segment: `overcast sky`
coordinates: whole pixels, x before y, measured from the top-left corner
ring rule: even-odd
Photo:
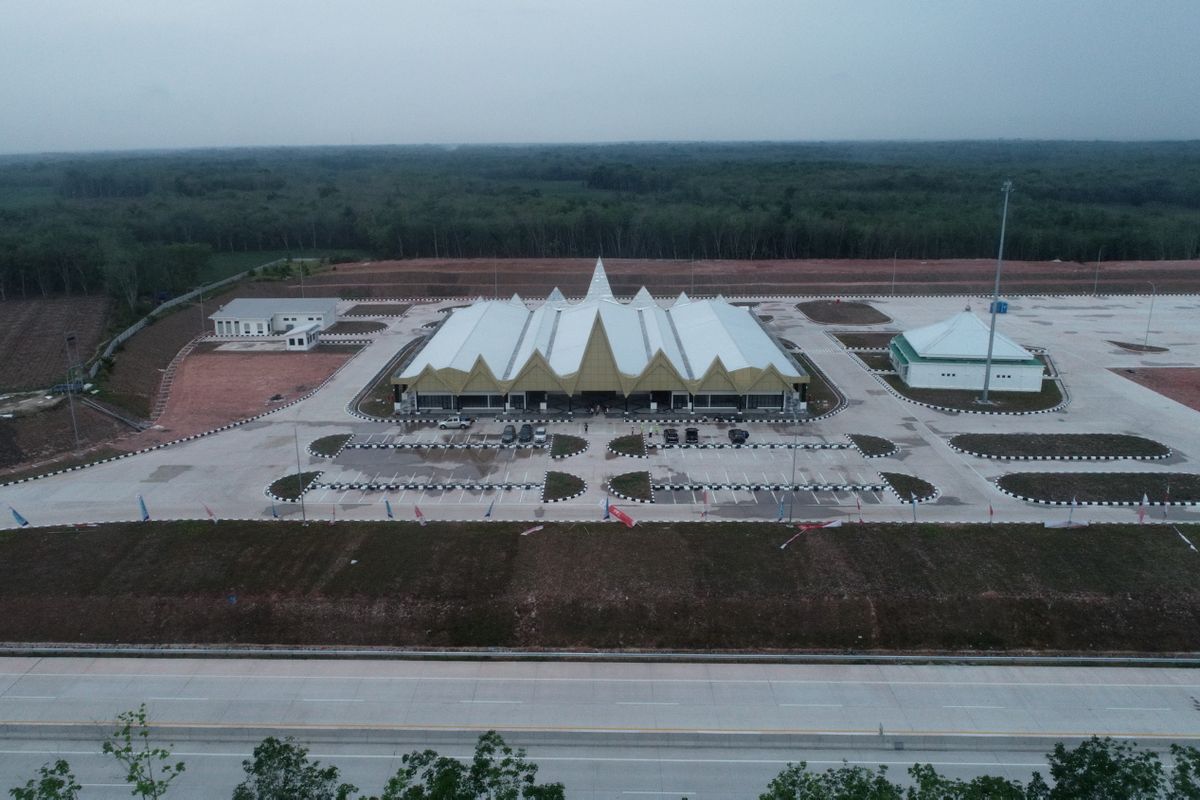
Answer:
[[[968,138],[1200,139],[1200,0],[595,0],[316,0],[0,0],[0,152],[264,145],[685,140],[964,139]]]

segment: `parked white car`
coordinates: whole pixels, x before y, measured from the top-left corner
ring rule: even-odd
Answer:
[[[539,426],[534,430],[533,442],[536,444],[544,444],[547,440],[547,432],[545,426]]]
[[[445,430],[449,428],[466,429],[470,427],[473,422],[472,418],[462,416],[458,415],[454,415],[439,421],[438,425],[439,429]]]

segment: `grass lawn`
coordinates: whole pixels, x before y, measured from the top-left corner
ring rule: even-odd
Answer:
[[[878,324],[892,322],[890,318],[867,303],[855,301],[814,300],[796,304],[796,308],[813,321],[824,324],[844,324],[855,325]]]
[[[1109,343],[1124,349],[1135,352],[1158,353],[1168,352],[1169,348],[1158,346],[1147,345],[1110,340]]]
[[[1164,456],[1170,452],[1169,448],[1157,442],[1138,436],[1114,434],[960,434],[950,440],[951,445],[967,451],[1000,457],[1043,456],[1109,457]]]
[[[909,387],[896,375],[879,376],[901,395],[917,401],[960,410],[999,412],[1018,411],[1037,411],[1053,408],[1064,400],[1056,380],[1044,380],[1041,392],[989,392],[990,405],[984,406],[976,402],[981,392],[969,390],[926,389]]]
[[[546,475],[543,493],[543,500],[548,501],[565,499],[577,495],[583,491],[585,485],[583,480],[574,475],[556,471],[549,471]]]
[[[651,485],[650,473],[646,471],[638,471],[626,473],[613,477],[609,482],[610,489],[615,492],[630,498],[649,501],[653,500]]]
[[[609,447],[614,451],[622,455],[635,456],[642,456],[646,455],[646,450],[644,437],[640,434],[632,434],[619,437],[614,439],[609,442]]]
[[[854,354],[865,363],[868,368],[879,370],[893,370],[893,365],[888,354],[884,353],[866,352],[859,352]]]
[[[934,485],[924,480],[908,474],[885,472],[880,474],[895,491],[901,499],[907,502],[911,500],[913,494],[919,500],[928,497],[934,493],[936,489]]]
[[[367,320],[343,320],[337,322],[321,333],[334,335],[345,334],[360,334],[373,333],[388,328],[386,323]]]
[[[849,437],[865,456],[881,456],[889,454],[895,451],[897,447],[895,443],[885,438],[875,436],[860,434],[850,434]]]
[[[283,500],[293,501],[298,499],[305,488],[322,473],[318,471],[295,473],[278,479],[272,483],[269,489],[270,493]]]
[[[799,361],[801,366],[810,377],[810,381],[807,389],[807,400],[809,413],[813,415],[824,414],[838,407],[842,401],[841,395],[834,389],[832,385],[807,357],[798,352],[793,352],[793,356]]]
[[[0,639],[29,642],[231,643],[443,647],[658,648],[754,650],[1011,650],[1165,652],[1192,650],[1200,639],[1200,594],[1194,556],[1169,526],[1104,525],[1082,530],[1049,530],[1033,525],[865,524],[810,531],[780,552],[789,532],[780,526],[732,523],[611,525],[549,522],[536,536],[520,536],[529,522],[471,523],[349,523],[310,525],[245,521],[110,524],[93,529],[0,531]],[[1190,539],[1200,538],[1200,526],[1179,526]]]
[[[889,332],[841,332],[833,333],[833,336],[849,349],[860,348],[886,348],[890,342],[899,332],[893,331]]]
[[[1067,502],[1073,499],[1080,501],[1113,501],[1140,502],[1145,494],[1152,502],[1161,502],[1168,497],[1173,501],[1200,501],[1200,475],[1189,473],[1044,473],[1025,472],[1004,475],[997,481],[1001,488],[1030,499]]]
[[[580,437],[557,433],[552,436],[550,454],[553,457],[564,457],[577,454],[585,450],[587,446],[587,441]]]
[[[309,450],[313,453],[321,456],[333,458],[352,437],[352,435],[346,434],[322,437],[310,443]]]
[[[408,304],[367,303],[365,304],[357,304],[349,309],[343,316],[401,316],[412,306]],[[373,324],[363,322],[358,324]],[[374,328],[377,330],[382,328]]]

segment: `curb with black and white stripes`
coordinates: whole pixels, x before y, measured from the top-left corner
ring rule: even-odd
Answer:
[[[887,489],[903,503],[913,503],[913,497],[902,497],[899,493],[887,480],[883,473],[878,473],[883,480]],[[915,498],[918,504],[934,501],[940,496],[940,490],[935,485],[931,494],[925,496]]]
[[[321,471],[317,471],[295,499],[286,499],[273,494],[270,490],[270,484],[264,490],[264,494],[274,502],[287,503],[295,503],[299,502],[299,498],[312,489],[323,473]]]
[[[610,442],[607,448],[608,452],[619,457],[637,459],[649,459],[649,454],[646,442],[645,435],[641,434],[643,448],[645,452],[639,455],[635,454],[622,453],[614,449]],[[637,436],[640,434],[630,434],[619,438],[625,438],[628,436]]]
[[[546,486],[548,486],[550,471],[546,471],[542,486],[541,503],[554,503],[567,502],[576,499],[586,493],[587,489],[587,483],[582,481],[582,488],[577,492],[566,497],[547,500],[545,496]]]
[[[309,455],[313,457],[331,460],[335,459],[345,449],[349,446],[353,438],[353,434],[346,434],[343,442],[332,455],[315,452],[312,448],[317,440],[313,440],[306,446],[306,450]]]
[[[627,495],[614,489],[611,484],[611,479],[605,483],[605,488],[608,493],[624,501],[633,503],[644,504],[653,504],[655,501],[654,495],[655,487],[653,483],[650,479],[650,473],[646,472],[647,481],[650,483],[650,499],[635,498]]]
[[[744,483],[707,484],[703,483],[652,483],[652,490],[669,491],[731,490],[736,491],[823,491],[845,492],[882,491],[889,488],[887,482],[875,484],[828,484],[806,483],[790,484]]]
[[[999,477],[993,481],[998,491],[1013,498],[1032,504],[1052,506],[1072,506],[1136,507],[1141,505],[1154,506],[1178,506],[1183,507],[1200,506],[1200,501],[1175,501],[1151,500],[1144,504],[1139,500],[1131,501],[1069,501],[1051,500],[1032,498],[1017,494],[1006,489],[999,484]]]
[[[689,444],[661,444],[657,443],[647,445],[648,448],[661,450],[674,449],[777,449],[818,450],[836,450],[851,449],[852,445],[847,443],[834,442],[828,443],[814,443],[768,442],[739,444],[715,442],[713,443]]]
[[[1050,408],[1030,411],[993,411],[955,408],[932,404],[910,398],[897,391],[881,377],[879,373],[867,370],[892,396],[911,404],[945,412],[991,416],[1027,416],[1051,413],[1063,410],[1070,402],[1070,397],[1064,385],[1059,381],[1060,390],[1064,399],[1058,404]]]
[[[851,447],[857,451],[865,459],[884,458],[896,455],[899,451],[899,445],[887,439],[892,445],[892,449],[886,453],[870,454],[866,453],[855,441],[852,435],[847,435]],[[879,439],[884,437],[875,437]]]
[[[1099,462],[1123,460],[1148,461],[1162,460],[1170,457],[1174,453],[1170,449],[1164,454],[1150,456],[1146,455],[1118,455],[1114,456],[1104,455],[1080,456],[1050,455],[1001,455],[980,453],[964,449],[948,443],[949,447],[954,451],[963,454],[991,460],[1008,461],[1084,461]]]
[[[497,450],[520,449],[545,449],[547,444],[523,443],[491,443],[487,442],[471,443],[421,442],[354,442],[345,446],[350,449],[401,449],[405,450],[426,449],[451,450]]]
[[[439,483],[411,482],[374,482],[332,482],[310,485],[309,489],[318,489],[334,491],[403,491],[407,490],[438,491],[463,490],[472,491],[510,491],[516,489],[528,490],[538,488],[542,485],[533,482],[501,483],[457,482],[452,481]]]

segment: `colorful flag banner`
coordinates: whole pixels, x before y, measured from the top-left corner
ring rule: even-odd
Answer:
[[[208,519],[215,524],[217,523],[217,519],[214,513],[211,508],[204,503],[202,503],[207,515]]]
[[[784,512],[785,507],[784,500],[781,499],[778,506],[777,517],[777,522],[781,522],[783,519],[785,511]]]
[[[495,503],[495,499],[494,497],[483,517],[490,522],[492,519],[492,514]]]
[[[864,520],[863,519],[862,512],[861,497],[858,492],[855,493],[856,501],[856,506],[858,511],[859,519],[859,524],[863,524]]]
[[[611,517],[611,505],[610,498],[607,494],[602,504],[604,512],[603,520],[608,521]]]
[[[144,500],[143,496],[139,494],[137,498],[139,506],[140,516],[141,521],[144,522],[149,521],[150,517],[147,507]]]
[[[275,504],[273,499],[271,502],[271,512],[272,518],[278,520],[279,518],[278,512]]]
[[[544,529],[544,525],[539,525],[523,531],[520,535],[522,536],[526,536]]]
[[[635,526],[636,522],[631,516],[622,510],[614,506],[610,506],[610,511],[611,515],[624,524],[627,528],[631,528]]]
[[[1149,502],[1148,495],[1144,493],[1141,503],[1139,505],[1137,513],[1139,524],[1144,524],[1147,508]]]
[[[394,521],[394,514],[389,500],[385,497],[385,509],[387,518]]]
[[[989,523],[993,522],[994,514],[994,510],[992,504],[989,503],[989,509],[988,507],[989,515]]]
[[[30,524],[27,519],[22,516],[16,509],[9,505],[10,511],[15,521],[20,528],[29,527]]]
[[[415,518],[423,528],[426,524],[425,516],[419,508],[419,506],[414,505]]]

